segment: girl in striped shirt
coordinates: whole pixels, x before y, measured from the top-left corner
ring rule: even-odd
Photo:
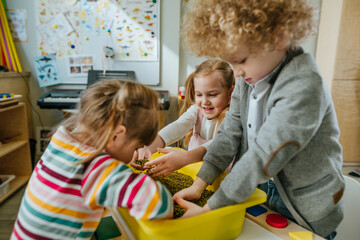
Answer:
[[[47,148],[38,163],[31,177],[22,201],[11,239],[90,239],[97,227],[102,216],[105,207],[121,207],[129,209],[129,213],[137,219],[151,219],[168,218],[172,216],[173,208],[172,196],[163,185],[145,174],[136,174],[126,165],[131,159],[136,148],[150,144],[155,139],[158,127],[157,110],[157,96],[155,92],[147,87],[138,83],[118,80],[108,80],[99,82],[89,87],[83,94],[78,112],[63,122],[53,135]]]

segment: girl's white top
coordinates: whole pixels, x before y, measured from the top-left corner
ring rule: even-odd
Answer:
[[[190,129],[194,129],[193,132],[194,133],[196,123],[198,118],[198,113],[199,109],[196,105],[192,105],[192,106],[188,108],[186,112],[181,115],[177,120],[171,123],[159,131],[158,135],[164,140],[166,146],[170,145],[173,143],[178,141],[186,135]],[[203,139],[208,141],[201,146],[206,147],[210,144],[212,139],[217,135],[217,118],[209,120],[204,117],[201,122],[200,137]]]

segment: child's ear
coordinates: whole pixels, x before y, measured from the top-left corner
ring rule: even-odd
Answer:
[[[126,127],[123,125],[119,125],[115,130],[115,134],[113,140],[117,140],[115,139],[117,138],[121,135],[124,135],[126,132]]]
[[[284,32],[281,26],[277,26],[273,31],[273,35],[274,34],[279,36],[279,39],[276,45],[276,49],[278,50],[282,50],[287,48],[288,47],[289,39],[288,35]]]
[[[120,136],[125,134],[126,132],[126,127],[122,125],[118,126],[115,130],[115,133],[112,139],[111,138],[107,145],[108,148],[111,148],[114,143]]]
[[[288,44],[288,38],[287,36],[283,36],[279,41],[276,46],[277,51],[278,50],[282,50],[287,48]]]

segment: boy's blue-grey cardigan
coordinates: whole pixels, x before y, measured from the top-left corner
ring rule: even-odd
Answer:
[[[271,89],[264,104],[263,125],[259,130],[256,138],[252,144],[253,148],[248,148],[247,123],[249,100],[251,89],[244,81],[237,81],[232,97],[229,110],[219,129],[218,135],[207,149],[203,165],[197,175],[209,184],[227,167],[235,156],[235,163],[231,171],[222,182],[220,187],[208,202],[210,208],[214,209],[244,201],[252,194],[257,185],[273,178],[280,195],[297,222],[321,236],[326,236],[334,231],[343,218],[343,210],[342,197],[344,189],[344,180],[342,174],[342,150],[339,140],[340,132],[331,95],[322,77],[312,56],[301,49],[297,49],[288,52],[285,60],[277,71],[273,72],[267,79],[271,85]]]

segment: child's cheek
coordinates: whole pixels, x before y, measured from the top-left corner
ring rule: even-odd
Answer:
[[[195,98],[195,104],[200,107],[201,105],[201,99],[199,98]]]

